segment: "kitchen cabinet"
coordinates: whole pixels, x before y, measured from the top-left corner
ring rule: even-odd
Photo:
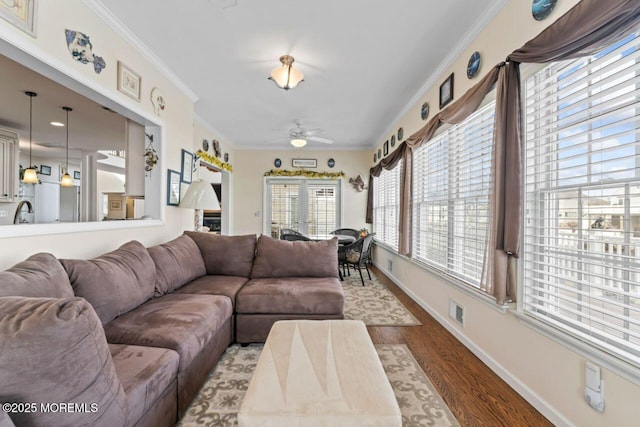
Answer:
[[[19,150],[19,141],[17,133],[6,129],[0,129],[0,202],[13,202],[18,190],[17,154]]]

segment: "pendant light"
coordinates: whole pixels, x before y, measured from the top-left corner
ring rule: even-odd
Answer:
[[[65,173],[62,177],[60,184],[63,187],[70,187],[75,186],[72,179],[68,172],[69,144],[69,111],[72,111],[72,108],[68,107],[62,107],[62,109],[66,111],[66,166]]]
[[[25,94],[29,96],[30,102],[29,125],[29,163],[27,167],[24,171],[22,182],[29,184],[35,184],[39,182],[36,170],[32,166],[32,107],[33,97],[37,96],[36,92],[26,91]]]

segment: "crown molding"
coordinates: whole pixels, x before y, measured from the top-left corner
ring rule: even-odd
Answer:
[[[170,67],[161,60],[127,27],[108,9],[104,6],[100,0],[82,0],[82,2],[100,18],[114,31],[120,35],[140,53],[149,62],[187,97],[191,102],[195,103],[200,97],[170,69]]]
[[[200,126],[209,132],[213,133],[219,139],[223,140],[225,144],[234,149],[239,149],[226,135],[210,124],[210,123],[197,113],[194,112],[194,123]]]
[[[411,99],[401,111],[397,114],[383,133],[382,141],[385,135],[390,134],[395,127],[395,124],[399,122],[419,100],[423,98],[426,93],[437,81],[438,77],[450,68],[453,63],[463,52],[477,37],[493,19],[509,0],[495,0],[483,13],[475,23],[468,30],[457,44],[441,62],[439,66],[428,78],[421,88]],[[379,142],[375,142],[368,147],[373,149],[379,145]]]

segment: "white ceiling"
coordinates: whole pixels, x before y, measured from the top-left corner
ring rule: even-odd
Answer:
[[[462,49],[504,2],[500,0],[248,0],[233,0],[187,0],[180,2],[160,2],[156,0],[99,0],[105,7],[199,97],[195,107],[197,115],[231,142],[237,148],[290,148],[285,138],[297,119],[308,129],[323,128],[322,136],[336,139],[332,149],[371,148],[379,144],[397,118],[441,69],[441,65]],[[283,91],[267,79],[272,69],[280,65],[278,57],[290,53],[295,59],[294,66],[304,73],[305,81],[293,90]],[[310,143],[306,148],[326,148],[325,144]]]

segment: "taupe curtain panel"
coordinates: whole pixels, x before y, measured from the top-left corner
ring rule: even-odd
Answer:
[[[507,62],[498,64],[478,83],[451,106],[435,115],[425,126],[413,134],[390,155],[370,170],[370,177],[366,219],[368,223],[373,223],[373,177],[379,176],[382,168],[393,169],[402,157],[400,222],[399,226],[399,254],[410,255],[411,249],[410,233],[412,162],[413,150],[428,142],[443,123],[460,123],[476,110],[486,95],[497,84],[497,90],[492,167],[493,187],[490,195],[491,217],[488,254],[483,275],[483,289],[494,296],[498,304],[516,301],[516,261],[520,248],[522,174],[521,169],[521,91],[519,63],[543,63],[592,55],[607,46],[640,29],[640,0],[583,0],[536,37],[508,56]]]

